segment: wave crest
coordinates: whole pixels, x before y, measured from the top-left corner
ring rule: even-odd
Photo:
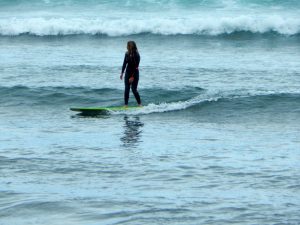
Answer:
[[[162,35],[206,35],[215,36],[225,34],[231,34],[237,32],[247,32],[264,34],[265,33],[273,32],[284,35],[295,35],[300,33],[300,19],[294,18],[287,18],[280,16],[267,16],[259,18],[252,16],[222,17],[210,17],[200,18],[176,18],[138,19],[120,19],[96,18],[92,19],[80,18],[21,18],[12,18],[0,19],[0,35],[5,36],[15,36],[23,34],[27,34],[39,36],[76,35],[80,34],[95,35],[120,36],[134,35],[146,33]]]

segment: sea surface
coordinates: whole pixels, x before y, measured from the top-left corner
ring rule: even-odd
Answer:
[[[0,0],[0,225],[38,225],[159,224],[186,225],[260,224],[300,225],[300,0],[113,0]],[[95,116],[83,116],[69,110],[70,107],[123,106],[124,83],[119,78],[128,39],[136,41],[141,57],[139,90],[143,105],[141,109]],[[133,107],[137,104],[131,92],[129,104]]]

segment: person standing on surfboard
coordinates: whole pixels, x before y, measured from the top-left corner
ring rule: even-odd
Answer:
[[[128,41],[127,46],[127,51],[124,58],[121,75],[120,76],[121,81],[123,78],[124,73],[125,69],[126,69],[124,81],[125,85],[124,99],[125,103],[125,107],[128,107],[128,102],[129,98],[130,86],[139,106],[141,106],[141,101],[140,96],[137,90],[137,88],[139,80],[139,69],[138,69],[140,61],[140,56],[135,42],[133,41]]]

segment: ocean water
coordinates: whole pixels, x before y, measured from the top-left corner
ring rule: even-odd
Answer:
[[[295,0],[198,0],[84,0],[0,0],[0,220],[1,225],[41,224],[54,225],[139,224],[300,224],[300,2]],[[69,110],[70,107],[115,106],[123,105],[124,84],[119,77],[128,39],[136,41],[141,57],[139,90],[144,107],[139,110],[117,112],[96,116],[83,116]],[[137,105],[131,92],[129,105]]]

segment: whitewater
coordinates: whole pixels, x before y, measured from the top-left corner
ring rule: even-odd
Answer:
[[[288,1],[268,1],[264,6],[256,1],[213,1],[209,2],[203,1],[112,1],[108,2],[86,1],[31,1],[31,3],[24,1],[18,1],[14,3],[10,1],[3,1],[1,9],[0,26],[0,35],[15,35],[28,34],[40,36],[54,35],[76,35],[80,34],[95,35],[122,36],[147,33],[162,35],[214,35],[231,34],[237,32],[264,33],[273,32],[284,35],[298,35],[300,31],[299,7],[299,3]],[[294,3],[297,7],[292,7]]]
[[[300,31],[300,22],[299,18],[274,15],[268,15],[260,17],[256,15],[240,15],[233,17],[203,15],[199,16],[197,14],[187,17],[172,18],[172,16],[156,19],[134,18],[95,18],[45,18],[41,17],[31,18],[5,18],[0,20],[0,35],[15,35],[28,34],[40,36],[54,35],[76,35],[80,34],[118,36],[133,35],[147,33],[161,35],[212,35],[231,34],[237,32],[264,33],[273,32],[284,35],[298,35]],[[146,15],[150,18],[157,15]]]

